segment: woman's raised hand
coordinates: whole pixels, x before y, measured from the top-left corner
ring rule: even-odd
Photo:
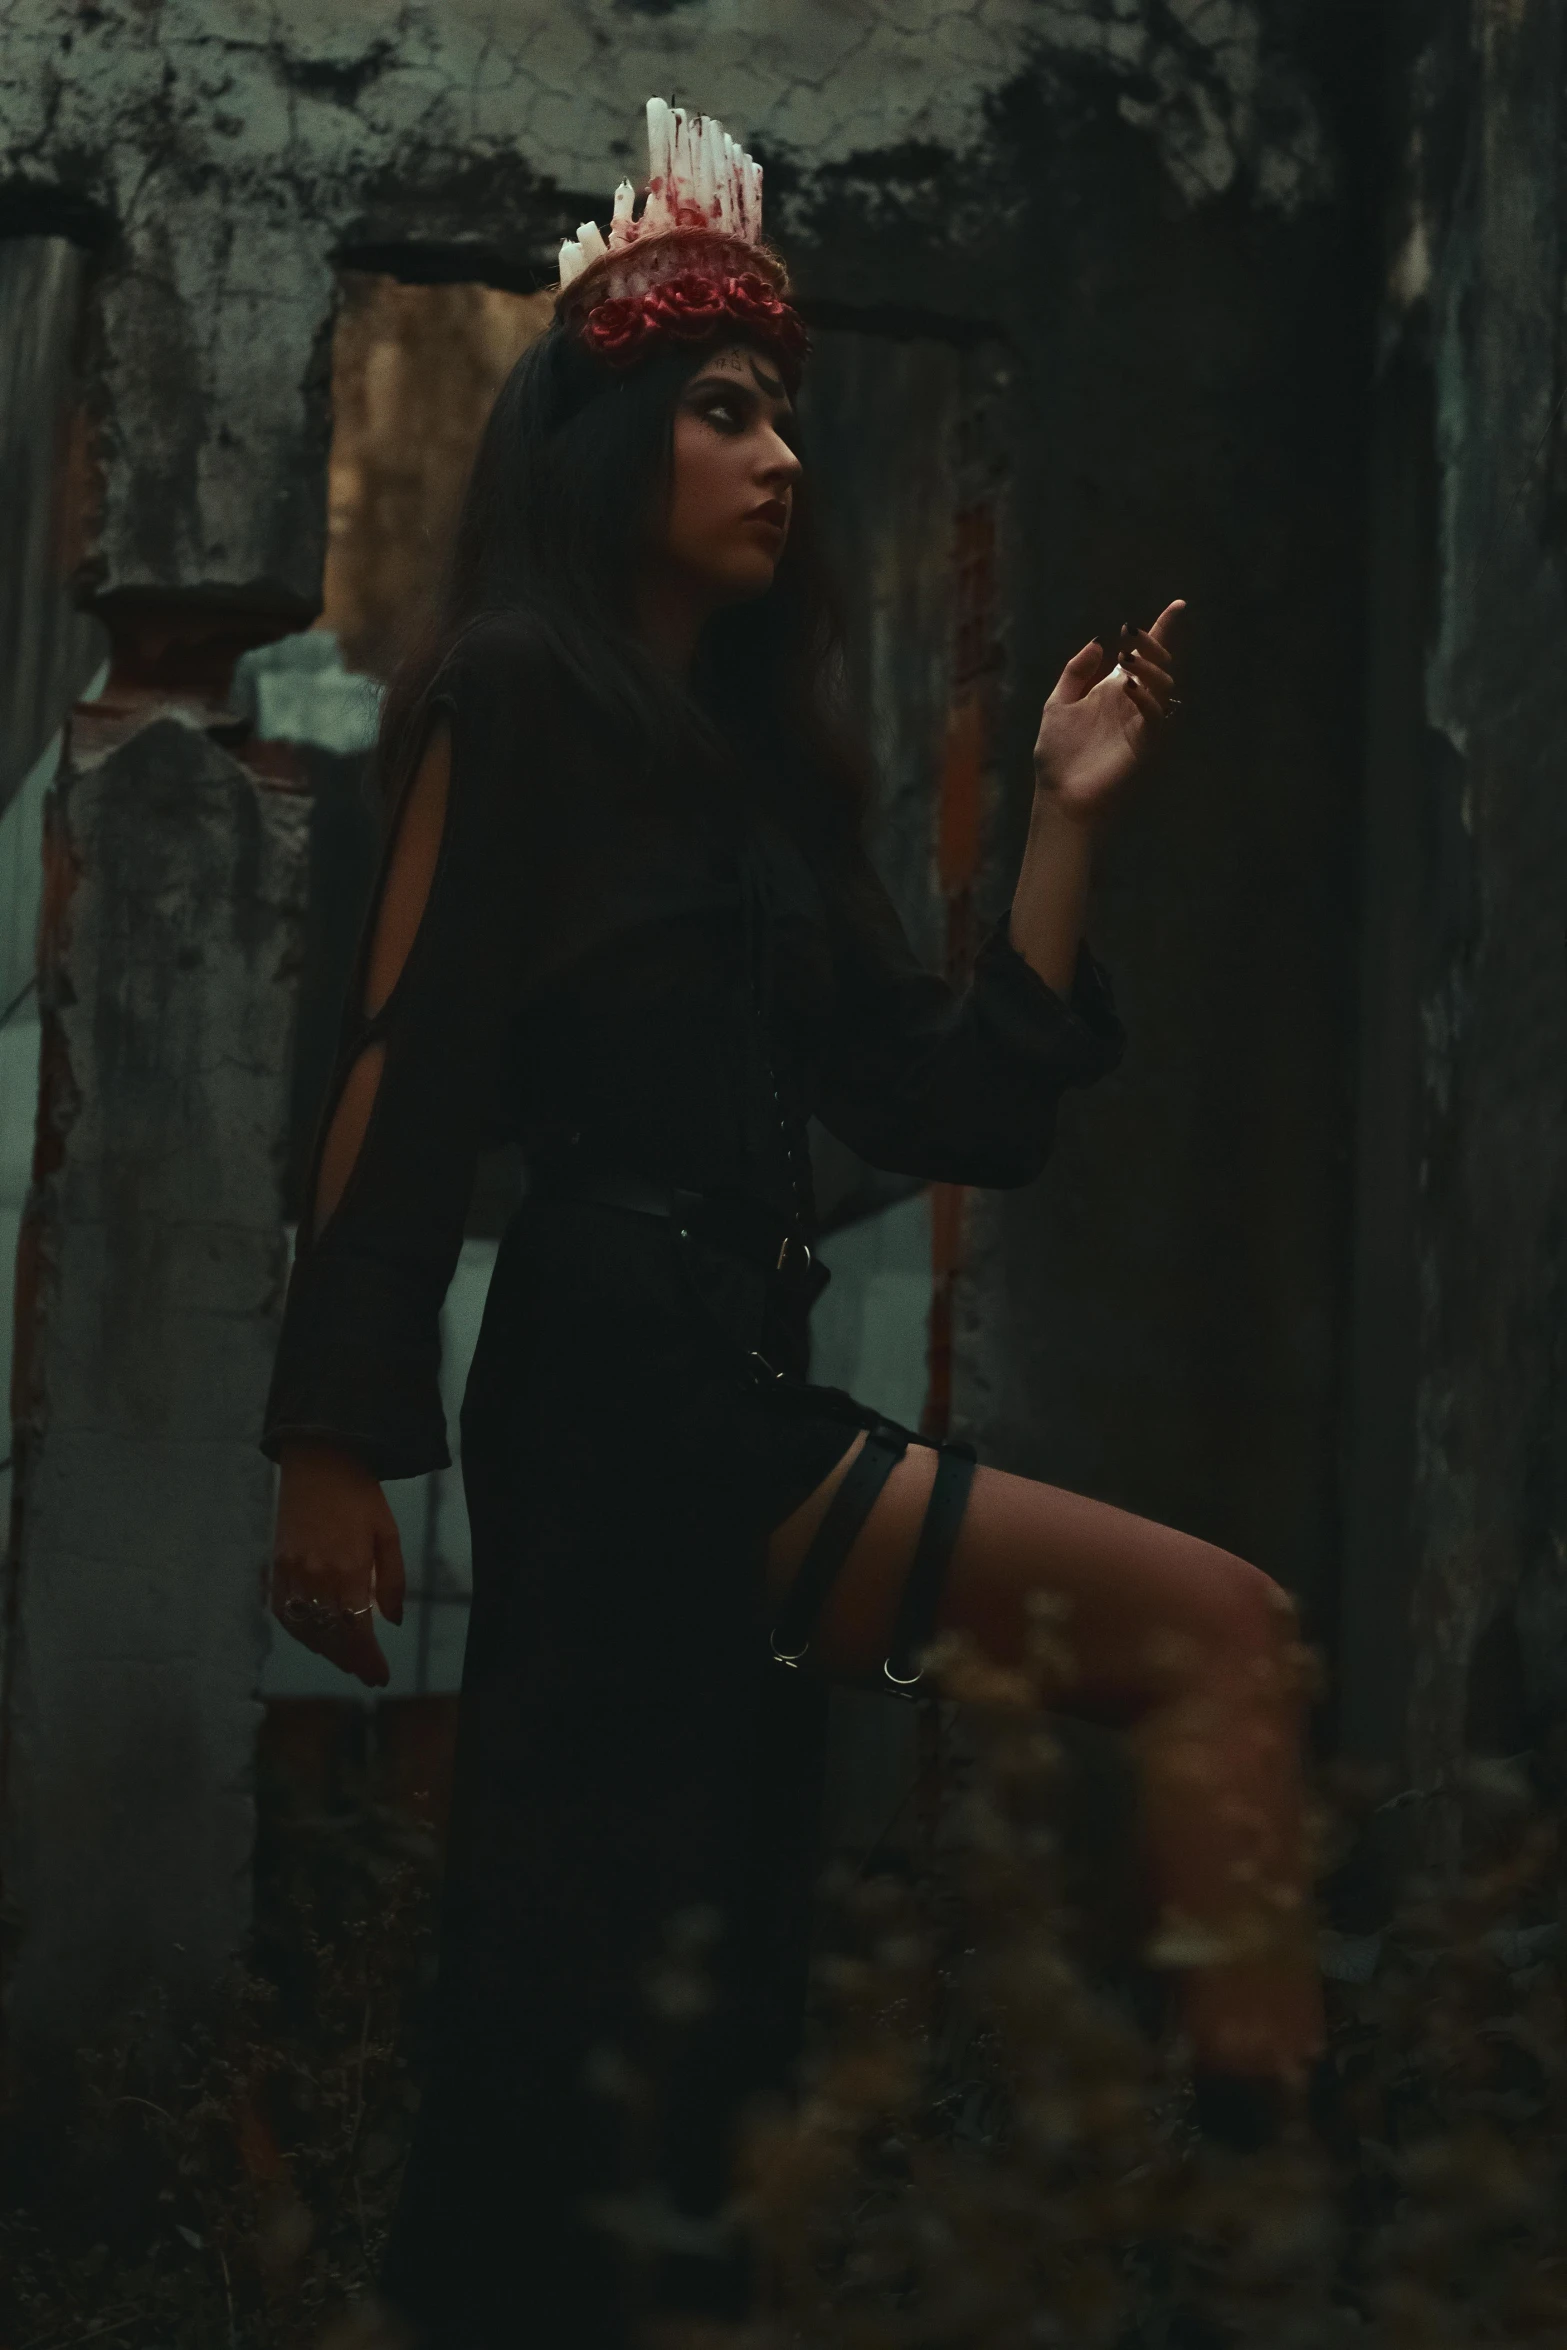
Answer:
[[[1150,630],[1123,629],[1115,665],[1096,639],[1069,661],[1044,708],[1034,754],[1036,790],[1046,795],[1062,814],[1087,824],[1098,819],[1131,776],[1154,753],[1178,704],[1171,639],[1186,604],[1170,603]]]
[[[361,1461],[337,1448],[317,1443],[292,1443],[285,1448],[282,1460],[272,1578],[272,1613],[288,1633],[370,1687],[385,1687],[391,1675],[373,1628],[374,1606],[393,1625],[402,1622],[405,1576],[396,1522],[378,1481]]]

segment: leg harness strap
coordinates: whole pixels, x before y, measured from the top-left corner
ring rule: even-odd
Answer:
[[[873,1429],[837,1488],[808,1549],[771,1633],[772,1652],[779,1663],[796,1667],[808,1651],[816,1619],[849,1552],[895,1466],[907,1451],[907,1437],[886,1430]]]
[[[917,1695],[922,1678],[920,1660],[932,1637],[942,1585],[962,1521],[976,1467],[974,1448],[966,1443],[950,1443],[941,1448],[915,1555],[907,1578],[883,1674],[892,1691],[908,1699]]]

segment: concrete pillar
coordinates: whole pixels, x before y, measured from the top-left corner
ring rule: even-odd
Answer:
[[[297,792],[260,782],[184,713],[126,716],[110,703],[77,718],[73,748],[48,810],[42,971],[43,1077],[34,1183],[22,1241],[14,1403],[18,1457],[4,1725],[3,1873],[14,1938],[5,2005],[14,2043],[68,2041],[101,2023],[111,2003],[156,1981],[179,2002],[209,1985],[241,1941],[249,1918],[253,1759],[272,1472],[254,1448],[285,1276],[279,1181],[305,874],[307,803]]]
[[[1567,441],[1559,395],[1563,249],[1559,171],[1567,13],[1559,0],[1528,9],[1408,3],[1397,17],[1404,66],[1394,82],[1403,152],[1393,179],[1382,315],[1371,571],[1373,632],[1365,850],[1356,1310],[1345,1560],[1343,1722],[1350,1749],[1397,1763],[1425,1791],[1450,1786],[1468,1752],[1514,1752],[1567,1709],[1567,1572],[1561,1533],[1567,1496],[1567,1222],[1567,1000],[1561,976],[1567,809],[1560,776],[1567,687],[1554,653],[1567,621],[1559,536]]]

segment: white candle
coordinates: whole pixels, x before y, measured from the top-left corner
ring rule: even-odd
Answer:
[[[734,233],[736,225],[734,201],[733,140],[721,126],[717,126],[717,168],[720,217],[725,233]]]
[[[673,124],[670,105],[662,98],[654,97],[647,100],[647,119],[649,167],[649,180],[658,183],[667,181],[670,168]]]
[[[670,161],[669,192],[672,222],[678,224],[681,207],[689,198],[691,186],[689,129],[685,109],[675,107],[673,115]]]
[[[635,184],[625,179],[616,187],[608,239],[594,222],[586,222],[561,247],[561,283],[567,284],[607,253],[624,250],[640,237],[698,222],[723,234],[759,243],[762,232],[762,171],[716,118],[691,114],[656,96],[646,103],[649,171],[647,197],[638,216]]]
[[[691,145],[691,193],[706,223],[712,221],[716,200],[716,185],[713,171],[711,125],[707,118],[698,118],[688,133]]]
[[[634,240],[638,230],[634,214],[635,190],[630,180],[622,180],[616,187],[612,219],[608,240],[610,250],[619,250]]]
[[[726,136],[720,123],[709,119],[709,149],[712,159],[713,183],[713,201],[712,216],[716,225],[727,231],[731,228],[730,193],[730,179],[726,149]]]
[[[639,225],[639,234],[659,234],[673,225],[674,215],[671,194],[673,159],[674,120],[671,106],[661,98],[651,98],[647,105],[649,168],[649,186]]]

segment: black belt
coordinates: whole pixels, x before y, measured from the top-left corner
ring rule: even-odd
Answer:
[[[544,1165],[530,1179],[530,1197],[578,1200],[663,1219],[675,1224],[681,1238],[731,1254],[769,1273],[802,1270],[814,1262],[808,1242],[787,1220],[759,1202],[662,1184],[627,1170],[597,1171],[569,1166]]]

